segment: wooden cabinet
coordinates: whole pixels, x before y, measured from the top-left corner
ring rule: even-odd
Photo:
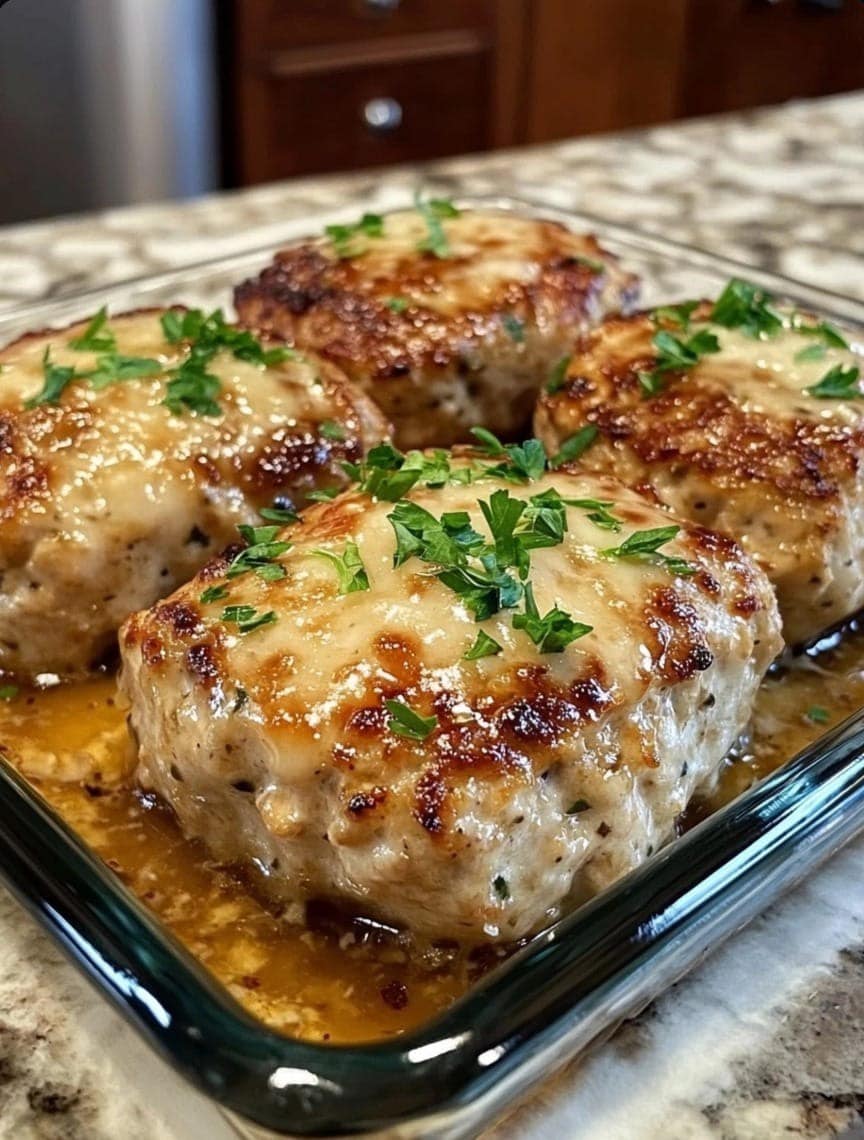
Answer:
[[[236,0],[225,39],[228,77],[225,93],[229,174],[244,184],[304,173],[356,168],[478,150],[517,141],[513,104],[521,73],[524,44],[520,29],[526,3],[520,0]]]
[[[250,183],[301,174],[367,167],[566,137],[864,87],[864,4],[859,0],[229,0],[222,6],[224,145],[228,182]]]
[[[797,97],[815,96],[864,87],[864,4],[857,0],[697,0],[691,4],[688,49],[682,65],[682,110],[693,115],[740,109]]]

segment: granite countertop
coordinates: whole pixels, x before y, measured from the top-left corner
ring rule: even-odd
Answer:
[[[151,205],[0,230],[0,315],[9,307],[276,241],[290,219],[362,203],[383,185],[402,196],[421,179],[449,193],[513,193],[622,221],[864,299],[864,93],[653,129],[391,171],[280,184],[184,203]],[[780,1137],[864,1136],[864,844],[860,839],[740,934],[591,1057],[552,1081],[489,1134],[497,1140],[560,1135],[608,1140],[766,1140]],[[0,1136],[23,1140],[222,1140],[237,1134],[215,1109],[183,1086],[80,978],[5,892],[0,895]]]

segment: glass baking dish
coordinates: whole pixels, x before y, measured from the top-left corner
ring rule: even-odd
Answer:
[[[220,1104],[242,1136],[314,1136],[461,1137],[475,1134],[526,1090],[635,1013],[716,945],[864,827],[864,709],[833,729],[779,770],[651,858],[646,864],[545,932],[487,976],[444,1013],[403,1036],[375,1044],[345,1046],[313,1044],[281,1035],[253,1018],[208,974],[7,763],[0,763],[0,876],[76,962],[177,1072]],[[733,274],[746,277],[799,306],[864,334],[864,304],[603,220],[526,201],[472,198],[459,203],[558,219],[575,229],[590,230],[643,280],[646,305],[717,292]],[[276,245],[0,313],[0,342],[26,330],[71,322],[106,303],[114,310],[175,302],[230,308],[230,287],[266,264]],[[340,218],[332,213],[286,226],[285,241]],[[371,201],[369,209],[401,203]]]

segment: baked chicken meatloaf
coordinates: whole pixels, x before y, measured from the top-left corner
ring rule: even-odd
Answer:
[[[28,680],[47,673],[70,677],[86,675],[116,643],[116,632],[124,617],[175,588],[235,536],[237,524],[260,522],[258,508],[303,503],[306,492],[342,477],[341,460],[357,460],[366,446],[381,439],[388,429],[376,407],[330,363],[269,346],[224,324],[217,315],[171,310],[132,313],[108,319],[102,311],[91,321],[23,337],[0,352],[0,670]]]
[[[393,424],[399,447],[445,446],[468,439],[469,428],[480,422],[499,435],[514,438],[527,428],[537,390],[579,333],[612,310],[633,308],[637,279],[623,272],[592,236],[573,233],[558,223],[491,212],[459,211],[447,201],[420,202],[416,209],[381,216],[368,214],[356,226],[331,226],[326,235],[284,248],[259,276],[240,285],[234,294],[237,313],[246,326],[278,334],[290,342],[325,355],[365,389]]]
[[[690,524],[676,525],[665,510],[606,475],[541,471],[534,450],[515,447],[491,462],[468,461],[479,478],[467,484],[464,464],[430,455],[426,469],[400,467],[389,448],[374,449],[356,488],[313,508],[281,534],[265,565],[254,555],[215,560],[168,599],[130,618],[121,632],[122,680],[139,749],[138,779],[173,807],[186,834],[203,838],[217,859],[258,871],[264,891],[285,904],[321,897],[380,916],[427,938],[512,940],[551,922],[568,899],[593,893],[641,862],[669,836],[693,792],[709,783],[747,720],[758,684],[781,645],[775,600],[766,577],[733,541]]]
[[[864,391],[861,387],[864,343],[834,326],[772,303],[758,288],[734,280],[717,302],[688,303],[627,318],[611,318],[581,339],[564,373],[541,395],[534,428],[551,449],[592,424],[598,434],[579,459],[586,470],[615,473],[629,483],[649,482],[661,498],[680,515],[734,537],[759,561],[776,588],[788,643],[805,642],[864,606]]]

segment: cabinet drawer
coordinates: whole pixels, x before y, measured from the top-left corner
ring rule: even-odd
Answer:
[[[280,73],[278,68],[256,70],[245,78],[239,137],[241,181],[249,183],[309,172],[343,170],[427,158],[482,149],[487,145],[490,90],[490,59],[486,50],[473,51],[423,60]]]
[[[493,19],[492,0],[243,0],[235,7],[241,50],[248,55],[274,48],[299,48],[351,42],[358,39],[424,34],[462,28],[480,30],[490,26]]]

